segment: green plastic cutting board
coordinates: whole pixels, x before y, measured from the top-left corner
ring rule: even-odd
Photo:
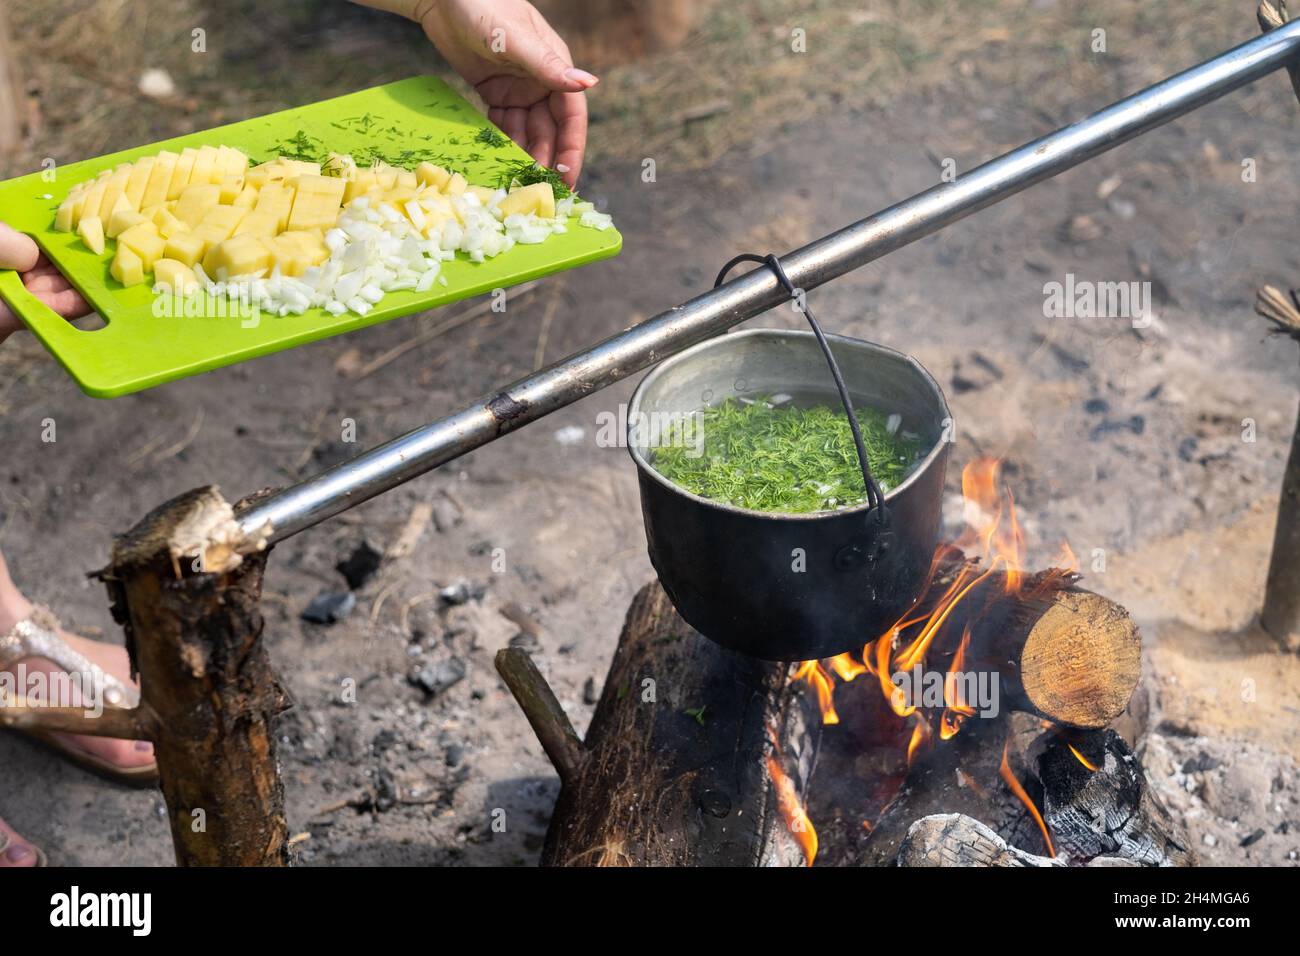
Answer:
[[[529,158],[514,142],[493,146],[476,138],[484,128],[495,129],[483,115],[438,78],[417,77],[325,101],[57,168],[52,181],[38,173],[0,183],[0,219],[31,236],[107,323],[102,329],[83,331],[69,324],[27,293],[15,271],[0,271],[0,294],[89,396],[114,397],[508,286],[617,254],[623,241],[615,229],[600,231],[571,222],[568,231],[535,245],[520,245],[484,263],[472,263],[462,254],[441,268],[448,285],[435,284],[429,292],[392,291],[363,318],[349,313],[336,317],[318,307],[298,316],[263,315],[254,329],[237,317],[158,318],[153,311],[154,298],[148,284],[125,288],[108,275],[112,240],[102,257],[93,255],[75,235],[53,230],[54,211],[74,185],[110,167],[167,149],[225,145],[239,148],[258,163],[283,152],[280,145],[304,133],[328,151],[359,154],[375,149],[394,164],[412,167],[427,157],[463,171],[472,184],[494,185],[504,163]]]

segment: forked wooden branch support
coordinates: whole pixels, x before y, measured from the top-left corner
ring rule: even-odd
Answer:
[[[258,607],[266,552],[241,534],[229,504],[211,486],[183,494],[159,507],[116,541],[111,564],[97,575],[108,585],[114,616],[125,628],[133,670],[141,676],[142,706],[157,716],[157,733],[152,735],[179,865],[275,866],[287,864],[287,830],[272,721],[289,703],[272,671],[262,638],[263,620]]]
[[[747,658],[711,643],[682,621],[657,582],[642,589],[632,603],[602,694],[583,744],[551,690],[523,650],[506,648],[497,654],[496,667],[520,705],[561,778],[562,786],[543,850],[542,865],[573,866],[803,865],[807,852],[787,824],[787,808],[798,804],[812,772],[821,725],[815,702],[788,678],[790,666]]]
[[[104,708],[97,716],[80,707],[51,708],[38,705],[28,705],[23,701],[0,704],[0,727],[27,731],[58,732],[132,740],[155,740],[158,734],[156,717],[147,708]]]

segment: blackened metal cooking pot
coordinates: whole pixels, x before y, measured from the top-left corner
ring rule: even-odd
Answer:
[[[826,362],[811,332],[753,329],[720,336],[686,350],[652,369],[635,391],[628,412],[628,447],[639,471],[640,496],[650,559],[669,598],[688,624],[721,645],[758,658],[781,661],[810,660],[859,649],[891,626],[920,595],[938,538],[952,421],[942,392],[932,376],[913,358],[885,347],[838,335],[827,336],[855,404],[902,416],[901,430],[917,434],[928,451],[912,474],[885,494],[886,523],[864,504],[837,511],[809,514],[780,514],[748,510],[698,496],[669,481],[656,471],[651,460],[665,421],[681,420],[730,397],[826,391],[832,387]]]

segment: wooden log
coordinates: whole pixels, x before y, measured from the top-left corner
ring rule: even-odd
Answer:
[[[1094,729],[1103,727],[1123,713],[1141,677],[1141,641],[1138,629],[1125,609],[1096,593],[1081,588],[1048,586],[1044,588],[1028,588],[1018,594],[995,597],[985,617],[976,623],[975,657],[982,655],[1001,673],[1011,706],[1065,726]]]
[[[904,867],[1060,868],[1068,865],[1063,859],[1037,856],[1011,846],[995,832],[978,821],[960,814],[941,814],[922,818],[910,828],[898,855],[897,866]],[[1098,857],[1083,865],[1090,867],[1133,867],[1141,865],[1133,861],[1117,857]]]
[[[1043,793],[1043,815],[1053,835],[1058,851],[1077,863],[1104,857],[1127,859],[1146,866],[1193,866],[1196,860],[1187,833],[1172,818],[1146,782],[1141,765],[1125,741],[1113,731],[1066,736],[1049,734],[1036,761],[1036,774]]]
[[[1010,845],[994,831],[979,821],[959,813],[945,813],[924,817],[912,824],[902,842],[896,860],[899,867],[984,867],[997,868],[1064,867],[1064,861],[1031,854]]]
[[[1055,570],[1018,574],[1018,583],[1010,587],[1007,572],[995,572],[975,583],[945,618],[943,629],[927,655],[926,670],[945,669],[955,656],[960,637],[969,626],[972,637],[962,668],[966,672],[993,671],[999,676],[999,692],[1007,708],[1027,712],[1065,726],[1092,729],[1102,728],[1123,713],[1141,677],[1141,641],[1139,631],[1126,610],[1105,597],[1077,586],[1078,574]],[[914,618],[928,612],[965,566],[970,581],[977,581],[968,561],[949,562],[937,573]]]
[[[538,731],[561,775],[562,784],[541,860],[551,866],[722,866],[803,865],[815,837],[810,827],[792,834],[786,817],[802,822],[797,813],[815,761],[821,718],[811,697],[788,679],[790,666],[748,658],[719,647],[698,634],[678,616],[657,581],[641,590],[631,605],[601,697],[580,751],[574,754],[561,713],[515,654],[498,655],[498,668]]]
[[[862,847],[841,856],[840,863],[862,865],[896,865],[1024,866],[1054,859],[1057,865],[1190,866],[1196,862],[1186,832],[1172,819],[1145,782],[1141,766],[1125,742],[1112,731],[1063,733],[1057,728],[1038,734],[1023,716],[999,729],[991,722],[972,728],[969,722],[955,739],[938,744],[918,759],[903,786]],[[1040,813],[1051,842],[1049,849],[1032,814],[1005,777],[1008,773]],[[1003,752],[1008,754],[1005,772],[1001,768]],[[1001,735],[1007,746],[993,746]],[[920,820],[931,821],[917,831]]]
[[[1260,620],[1262,627],[1287,651],[1300,653],[1300,410],[1298,410],[1296,424],[1282,481],[1276,528],[1266,582],[1265,597]]]
[[[1281,486],[1278,515],[1260,620],[1262,627],[1287,651],[1300,653],[1300,411],[1299,411]],[[1274,323],[1276,333],[1288,335],[1300,344],[1300,295],[1294,289],[1289,296],[1273,286],[1265,286],[1257,293],[1256,312]],[[1289,70],[1300,96],[1300,72],[1293,66]],[[1261,4],[1261,12],[1269,5]],[[1272,17],[1279,18],[1277,10]]]
[[[273,674],[262,637],[263,621],[258,605],[266,553],[241,536],[230,505],[211,487],[186,493],[162,505],[115,542],[112,563],[97,575],[107,583],[115,617],[125,628],[132,667],[141,677],[142,704],[157,715],[156,754],[179,866],[274,866],[287,864],[287,831],[272,719],[287,706],[287,698]]]
[[[84,707],[48,707],[38,704],[29,705],[23,700],[13,702],[0,700],[0,727],[47,733],[57,732],[131,740],[153,740],[158,733],[156,718],[145,708],[117,708],[105,707],[98,716],[91,716]]]

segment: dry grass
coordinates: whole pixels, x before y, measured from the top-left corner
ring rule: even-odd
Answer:
[[[714,3],[677,50],[602,71],[603,81],[593,97],[592,161],[653,156],[659,161],[707,165],[735,144],[760,144],[789,121],[828,111],[847,116],[868,110],[877,122],[899,98],[952,96],[955,110],[970,112],[981,106],[981,91],[1016,89],[1022,109],[1057,123],[1086,107],[1096,106],[1254,35],[1253,3],[1192,0],[1176,5],[1107,0],[1071,4],[1060,0],[920,0],[862,3],[858,0],[736,0]],[[46,0],[9,11],[20,71],[34,92],[35,133],[27,150],[0,165],[6,176],[31,169],[41,158],[78,159],[335,95],[421,72],[445,71],[417,28],[392,17],[333,0]],[[176,80],[180,94],[170,103],[147,101],[135,91],[139,73],[146,67],[165,67]],[[1098,56],[1088,48],[1093,28],[1106,29],[1108,53]],[[208,52],[191,53],[191,29],[206,29]],[[1266,108],[1262,93],[1245,93],[1247,109]],[[806,34],[806,53],[790,48],[796,27]],[[711,116],[689,118],[702,104]],[[863,135],[888,135],[868,126]]]

